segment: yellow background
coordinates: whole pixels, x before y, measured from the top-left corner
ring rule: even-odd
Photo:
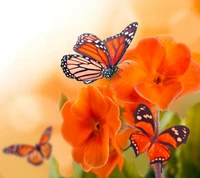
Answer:
[[[21,143],[31,144],[35,145],[39,140],[42,133],[49,125],[53,125],[53,134],[50,141],[53,145],[53,154],[59,162],[60,167],[60,171],[63,176],[69,176],[72,174],[71,165],[72,160],[70,152],[70,146],[61,139],[60,128],[62,121],[58,107],[61,92],[65,94],[70,98],[75,98],[77,94],[77,89],[85,84],[73,80],[67,79],[60,68],[60,61],[63,55],[74,53],[72,48],[76,41],[78,35],[87,32],[92,33],[103,39],[116,34],[123,30],[127,25],[135,21],[139,23],[138,31],[131,45],[135,46],[140,39],[161,34],[171,34],[179,41],[186,43],[192,50],[200,52],[200,0],[152,0],[103,0],[99,1],[89,0],[30,1],[20,0],[16,1],[5,1],[1,3],[0,12],[0,76],[0,150],[9,145]],[[35,167],[27,163],[25,159],[10,155],[6,155],[0,151],[0,178],[47,178],[49,171],[49,165],[47,160],[42,166]],[[200,93],[181,98],[170,106],[170,110],[177,111],[184,116],[188,107],[192,104],[200,101]]]

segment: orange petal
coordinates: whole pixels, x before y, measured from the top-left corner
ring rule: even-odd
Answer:
[[[82,147],[73,147],[72,150],[72,156],[74,161],[79,164],[83,162],[84,150],[84,146]]]
[[[135,86],[135,90],[143,97],[153,103],[160,107],[161,110],[165,110],[167,109],[169,104],[183,91],[183,88],[181,83],[177,81],[167,81],[169,82],[165,82],[158,84],[154,84],[149,82],[136,84]]]
[[[120,128],[121,124],[121,122],[119,118],[119,108],[111,99],[107,97],[106,99],[105,97],[105,100],[107,104],[107,109],[108,107],[105,119],[106,123],[109,127],[109,137],[113,139],[114,139],[116,135]]]
[[[73,103],[72,101],[67,101],[69,102],[65,103],[61,111],[63,119],[61,130],[63,138],[74,147],[76,147],[83,146],[89,137],[91,133],[91,131],[90,124],[86,121],[80,120],[71,113],[71,107]]]
[[[138,62],[141,67],[142,65],[143,70],[149,75],[154,74],[160,67],[164,62],[165,58],[165,52],[164,48],[160,42],[155,38],[147,38],[142,40],[141,40],[136,47],[135,50],[132,51],[132,56],[134,56],[134,61]]]
[[[190,63],[191,59],[191,53],[189,49],[185,44],[176,42],[173,37],[167,35],[163,35],[156,38],[161,42],[165,49],[166,57],[166,59],[162,67],[159,68],[158,73],[159,73],[165,76],[178,76],[183,74],[187,69]]]
[[[117,165],[118,163],[119,167],[120,171],[121,171],[123,166],[124,160],[122,156],[121,152],[121,150],[119,154],[117,150],[116,152],[116,147],[118,151],[119,149],[120,151],[119,146],[118,147],[116,143],[115,146],[111,144],[110,147],[109,158],[106,164],[103,166],[97,169],[96,168],[92,169],[92,173],[93,172],[98,175],[99,178],[107,178],[112,172]]]
[[[181,76],[179,80],[182,84],[184,89],[183,92],[177,97],[180,97],[189,93],[200,91],[200,67],[195,61],[191,61],[190,65],[188,69],[183,76]]]
[[[98,168],[104,166],[106,163],[108,159],[109,155],[109,134],[108,136],[109,129],[107,125],[103,125],[102,128],[101,132],[97,134],[95,138],[90,140],[85,147],[84,152],[84,162],[89,166],[94,168]]]
[[[113,93],[111,89],[106,87],[97,87],[104,97],[107,96],[111,98],[113,98]]]
[[[96,119],[100,119],[104,117],[106,112],[106,107],[105,102],[103,96],[99,90],[95,87],[90,85],[91,86],[89,86],[82,88],[81,88],[79,96],[77,101],[73,104],[72,109],[72,111],[79,119],[86,120],[94,118]],[[100,108],[102,109],[99,109]]]
[[[117,133],[116,141],[120,147],[121,149],[125,149],[129,143],[130,146],[130,144],[129,139],[130,135],[135,131],[131,129],[128,129],[126,130],[125,131],[118,134]]]
[[[192,58],[199,66],[200,64],[200,53],[194,52],[192,52]]]
[[[133,113],[125,111],[123,114],[123,116],[125,120],[127,123],[125,123],[131,126],[134,126],[134,122]]]
[[[115,78],[112,83],[112,87],[114,92],[115,92],[116,97],[120,100],[122,100],[126,102],[139,102],[143,100],[134,89],[134,85],[138,82],[145,79],[146,78],[146,74],[144,72],[137,63],[130,63],[130,65],[128,65],[121,71],[120,69],[118,72],[119,77],[120,75],[120,79],[118,76],[118,78],[114,76]]]
[[[81,164],[82,169],[86,172],[89,172],[92,168],[87,165],[83,162],[84,148],[85,147],[81,147],[77,148],[72,148],[72,156],[75,162],[79,164]]]
[[[109,156],[108,162],[103,167],[96,169],[93,168],[92,171],[94,173],[97,175],[98,175],[99,178],[107,178],[112,172],[116,166],[117,164],[121,164],[119,165],[123,164],[123,159],[120,157],[116,155],[114,157],[114,155],[110,157]]]

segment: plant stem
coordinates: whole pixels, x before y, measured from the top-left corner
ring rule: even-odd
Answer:
[[[155,124],[155,136],[157,137],[159,133],[159,126],[160,112],[159,108],[157,108],[157,111],[155,117],[155,122],[154,120]],[[162,171],[162,167],[160,163],[156,163],[155,166],[154,170],[155,174],[155,177],[158,178],[164,178],[164,176],[162,172],[160,171]]]

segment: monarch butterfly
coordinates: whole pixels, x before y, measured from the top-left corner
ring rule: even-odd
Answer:
[[[9,154],[14,154],[22,157],[27,156],[27,158],[28,162],[34,165],[39,165],[43,163],[43,160],[44,158],[47,159],[50,157],[52,148],[51,144],[49,143],[48,142],[50,138],[52,130],[52,127],[48,127],[44,132],[41,137],[39,143],[35,146],[23,144],[18,144],[9,146],[5,148],[4,148],[3,152]]]
[[[135,22],[129,25],[120,33],[106,39],[102,41],[98,37],[94,35],[89,33],[85,33],[79,36],[77,42],[74,47],[74,51],[82,55],[75,54],[71,54],[63,56],[61,60],[61,67],[67,78],[77,79],[75,80],[79,81],[83,81],[86,85],[104,77],[107,79],[111,78],[118,69],[117,65],[126,51],[130,44],[136,32],[138,24],[139,23]]]
[[[168,147],[169,146],[176,148],[183,143],[186,143],[190,130],[185,126],[181,125],[177,125],[169,128],[165,130],[158,135],[155,135],[155,125],[153,116],[150,110],[146,105],[142,104],[140,104],[137,108],[133,115],[135,123],[135,127],[139,129],[139,131],[135,131],[131,134],[129,140],[130,138],[131,145],[127,148],[125,150],[129,148],[130,147],[132,147],[135,153],[136,157],[142,153],[146,151],[149,159],[150,159],[150,164],[160,163],[162,167],[165,162],[169,160],[171,155],[170,151]]]

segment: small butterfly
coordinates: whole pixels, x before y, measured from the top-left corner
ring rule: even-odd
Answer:
[[[89,33],[85,33],[79,36],[76,44],[73,49],[76,52],[82,55],[75,54],[71,54],[63,56],[61,60],[61,67],[67,78],[77,79],[75,80],[79,81],[83,81],[86,85],[104,77],[107,79],[111,78],[118,69],[117,65],[123,56],[130,44],[136,32],[138,24],[139,23],[135,22],[129,25],[120,33],[108,38],[103,41],[94,35]]]
[[[183,143],[186,143],[190,130],[185,126],[181,125],[177,125],[169,128],[160,133],[157,137],[155,134],[155,124],[154,119],[152,113],[149,108],[145,105],[144,104],[140,104],[137,108],[133,115],[134,116],[135,126],[138,130],[139,131],[135,131],[131,134],[129,140],[130,138],[131,145],[127,148],[125,150],[129,148],[130,147],[132,147],[135,153],[136,157],[142,153],[146,151],[151,164],[160,163],[162,168],[164,163],[170,159],[171,154],[168,146],[170,146],[174,148],[176,148]]]
[[[47,159],[50,157],[52,148],[51,144],[49,143],[48,142],[50,138],[52,131],[52,127],[48,127],[44,132],[41,137],[39,143],[35,146],[23,144],[20,144],[12,145],[8,147],[4,148],[3,152],[7,154],[14,154],[22,157],[27,156],[27,158],[28,162],[34,165],[39,165],[43,163],[43,160],[44,158]]]

